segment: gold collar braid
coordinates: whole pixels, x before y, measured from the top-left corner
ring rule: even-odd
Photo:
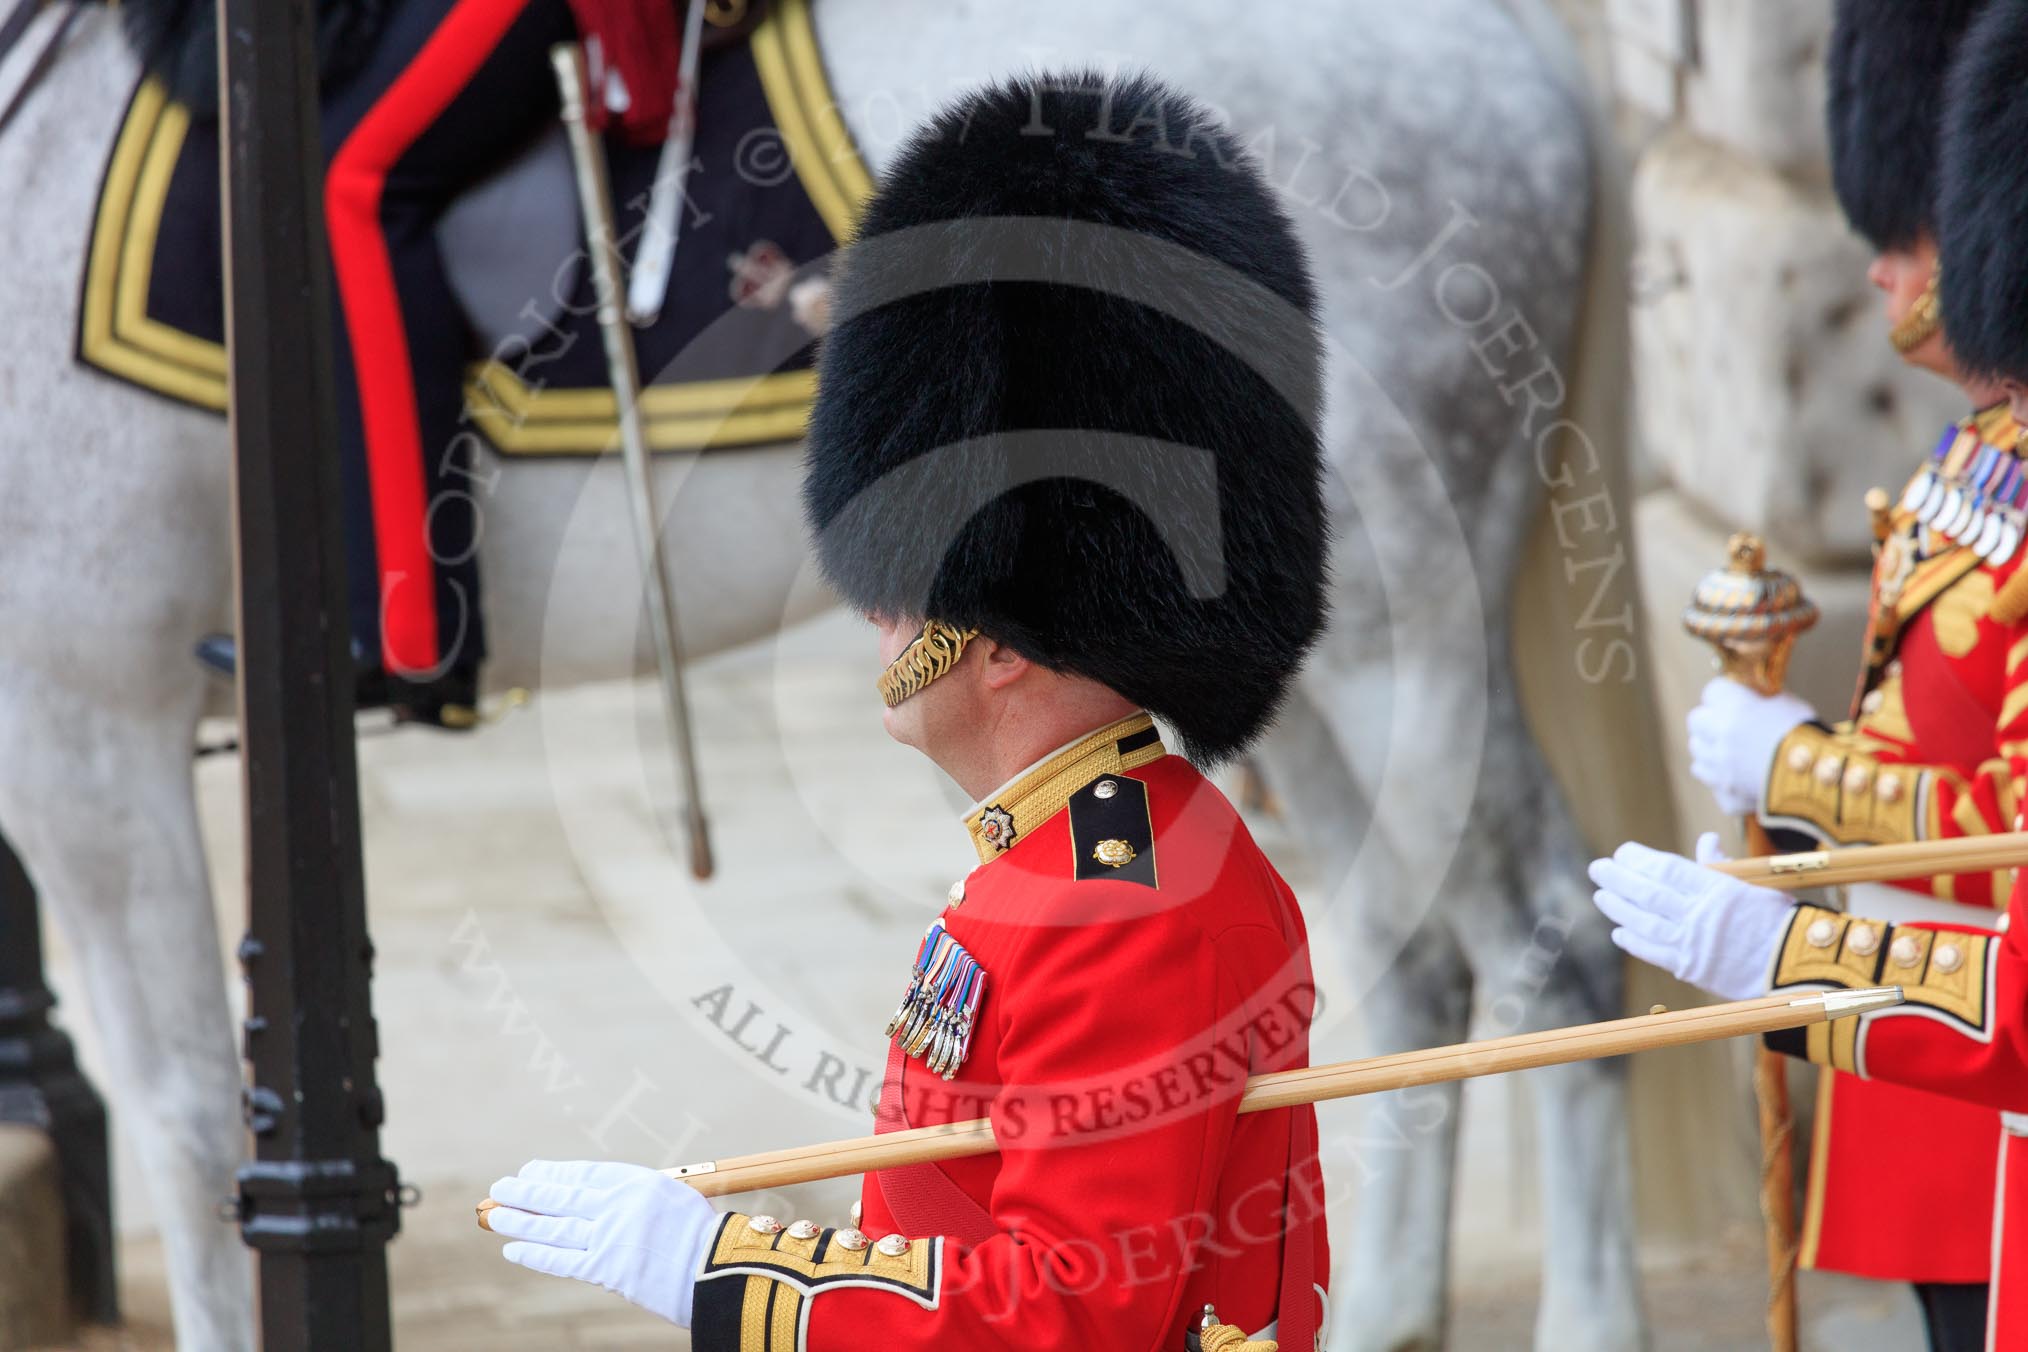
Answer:
[[[877,687],[887,707],[895,707],[946,673],[957,663],[969,641],[979,633],[978,628],[960,630],[941,621],[931,620],[878,678]]]
[[[1142,711],[1095,730],[1031,766],[973,809],[964,820],[982,865],[996,858],[1067,806],[1072,796],[1099,777],[1137,769],[1167,754],[1151,717]]]

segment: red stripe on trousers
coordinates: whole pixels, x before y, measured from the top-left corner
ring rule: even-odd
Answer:
[[[364,435],[381,593],[381,643],[384,666],[393,673],[426,671],[440,662],[434,564],[428,552],[424,460],[409,349],[397,285],[379,214],[387,174],[472,79],[525,8],[528,0],[459,0],[399,78],[390,86],[331,158],[325,185],[325,208],[338,297],[350,342]]]

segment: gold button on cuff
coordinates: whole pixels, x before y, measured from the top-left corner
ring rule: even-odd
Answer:
[[[861,1202],[855,1200],[851,1205],[849,1213],[852,1226],[857,1228],[863,1217],[863,1207]]]
[[[1853,795],[1859,795],[1865,793],[1872,783],[1872,770],[1863,763],[1854,763],[1846,771],[1843,778],[1843,786],[1846,793]]]
[[[1936,946],[1932,955],[1931,965],[1934,970],[1946,975],[1954,973],[1963,965],[1964,957],[1962,949],[1952,943],[1944,943]]]
[[[1896,939],[1890,949],[1890,957],[1896,966],[1904,968],[1913,968],[1922,958],[1922,946],[1915,938],[1905,935]]]
[[[839,1230],[834,1235],[833,1242],[839,1247],[849,1252],[862,1252],[869,1246],[870,1241],[861,1231],[854,1227]]]
[[[1791,748],[1787,756],[1787,766],[1794,773],[1805,773],[1810,769],[1815,759],[1813,752],[1806,745],[1798,745]]]
[[[1818,762],[1815,769],[1815,778],[1822,784],[1828,786],[1838,783],[1843,770],[1843,757],[1836,755],[1827,755]]]
[[[756,1215],[749,1218],[748,1225],[751,1231],[765,1235],[773,1235],[781,1232],[785,1227],[776,1218],[766,1215]]]
[[[820,1227],[812,1221],[805,1219],[799,1219],[791,1224],[786,1231],[789,1238],[797,1240],[808,1240],[816,1238],[820,1232]]]
[[[1881,802],[1890,804],[1899,801],[1903,792],[1903,782],[1899,775],[1891,773],[1882,773],[1878,778],[1875,785],[1876,796]]]
[[[1829,948],[1835,940],[1837,931],[1834,922],[1829,919],[1818,919],[1809,926],[1805,933],[1806,942],[1814,948]]]
[[[1861,956],[1867,956],[1877,951],[1880,940],[1880,933],[1871,925],[1861,923],[1852,925],[1847,936],[1847,948],[1852,952]]]
[[[910,1247],[910,1240],[898,1234],[889,1234],[881,1239],[875,1247],[880,1254],[890,1257],[899,1257],[905,1255]]]
[[[1861,709],[1863,713],[1870,714],[1877,713],[1884,704],[1884,695],[1878,690],[1874,690],[1865,695],[1861,701]]]

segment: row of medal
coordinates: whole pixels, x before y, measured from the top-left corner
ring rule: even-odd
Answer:
[[[906,1055],[923,1060],[928,1069],[950,1081],[969,1054],[974,1023],[986,989],[987,974],[974,957],[938,922],[932,922],[921,945],[905,995],[883,1034],[898,1043]]]
[[[1910,484],[1901,501],[1901,509],[1914,514],[1920,524],[1956,545],[1969,547],[1989,564],[2004,564],[2019,551],[2028,521],[2028,472],[2013,454],[1983,442],[1971,426],[1956,426],[1946,431],[1927,466]]]

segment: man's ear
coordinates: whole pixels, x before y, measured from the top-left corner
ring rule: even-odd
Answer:
[[[988,689],[1002,689],[1021,679],[1033,665],[1027,658],[1011,647],[981,635],[974,643],[982,648],[980,666],[981,678]]]
[[[2028,422],[2028,384],[2010,377],[2000,380],[2001,388],[2009,399],[2011,413],[2017,422]]]

